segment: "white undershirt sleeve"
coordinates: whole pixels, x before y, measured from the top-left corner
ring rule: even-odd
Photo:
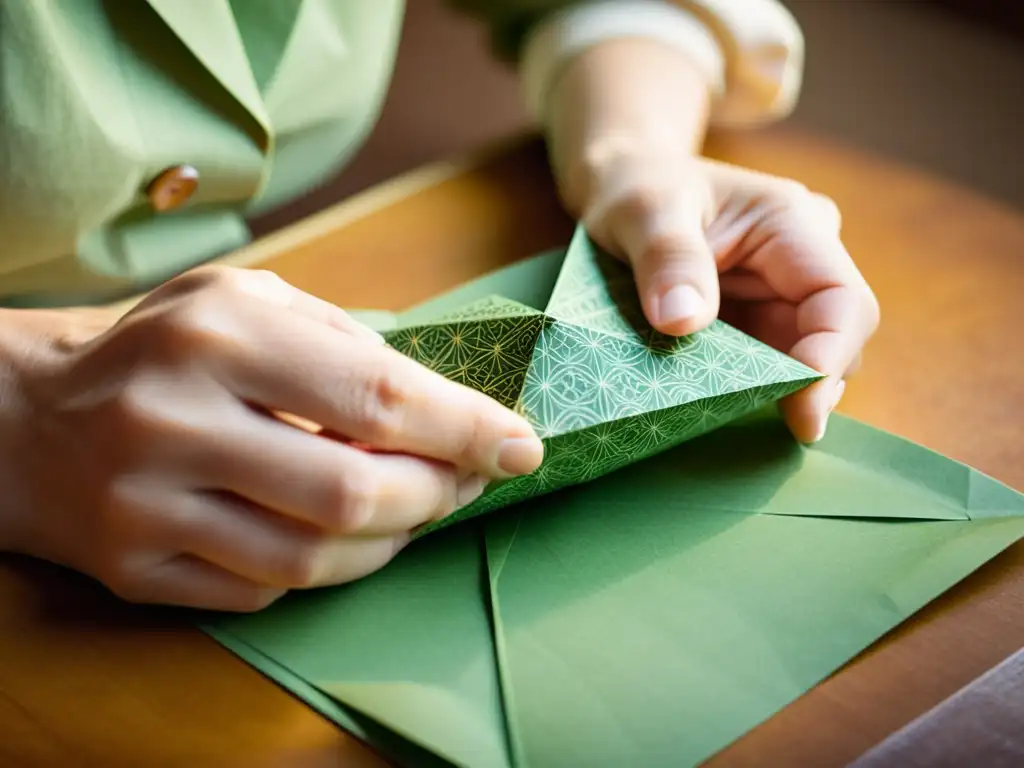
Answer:
[[[712,97],[711,124],[740,126],[776,121],[788,115],[797,103],[803,75],[803,35],[796,21],[778,0],[593,0],[572,5],[549,15],[533,28],[525,41],[520,69],[526,104],[533,117],[543,122],[547,96],[555,79],[572,59],[604,40],[626,37],[647,37],[669,44],[686,53],[705,77]]]

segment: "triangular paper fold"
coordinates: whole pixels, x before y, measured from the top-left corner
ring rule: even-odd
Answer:
[[[421,535],[443,526],[609,473],[670,448],[768,405],[816,381],[820,374],[721,322],[687,338],[673,339],[659,335],[645,322],[629,268],[597,248],[579,227],[556,272],[545,256],[530,274],[521,266],[511,267],[539,283],[529,288],[511,280],[513,296],[464,290],[432,303],[432,310],[414,309],[398,320],[402,326],[384,334],[389,343],[403,353],[451,379],[483,391],[526,416],[546,443],[545,463],[532,475],[493,485],[478,501],[443,521],[421,531]],[[488,276],[489,288],[498,289],[494,276]]]

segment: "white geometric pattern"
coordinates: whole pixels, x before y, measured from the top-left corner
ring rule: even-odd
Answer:
[[[486,393],[527,417],[545,443],[543,466],[530,475],[495,484],[475,502],[442,521],[420,530],[419,535],[467,518],[595,478],[665,450],[779,400],[821,378],[818,373],[720,321],[694,335],[680,339],[660,336],[645,323],[630,271],[594,246],[580,228],[569,247],[545,313],[499,296],[488,297],[428,323],[384,334],[393,347],[445,376]]]

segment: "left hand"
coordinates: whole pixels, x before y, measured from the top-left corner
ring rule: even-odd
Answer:
[[[827,376],[823,380],[785,399],[781,406],[790,430],[803,442],[819,441],[845,387],[845,378],[858,367],[862,348],[879,325],[879,307],[874,295],[840,240],[840,212],[831,200],[793,181],[704,159],[681,151],[675,156],[653,151],[647,156],[637,152],[616,156],[596,169],[581,215],[592,237],[606,249],[632,263],[647,318],[657,330],[673,335],[687,335],[708,326],[717,316]]]

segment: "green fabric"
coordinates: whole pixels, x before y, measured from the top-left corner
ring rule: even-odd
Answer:
[[[461,524],[429,531],[380,572],[348,586],[294,593],[258,615],[204,617],[202,625],[217,640],[328,717],[402,764],[532,768],[637,765],[694,766],[782,708],[965,576],[1024,536],[1024,496],[964,465],[868,426],[835,415],[826,439],[810,448],[796,444],[773,408],[727,410],[729,423],[705,435],[685,430],[645,458],[612,433],[609,448],[633,463],[593,478],[593,456],[584,452],[574,480],[557,491],[535,482],[521,504],[497,490]],[[671,371],[692,356],[681,378],[694,388],[665,410],[686,409],[727,388],[760,387],[763,379],[808,383],[806,369],[721,325],[675,347],[645,329],[617,266],[578,232],[568,253],[553,252],[494,273],[401,315],[356,313],[435,368],[514,400],[541,431],[549,430],[548,447],[565,435],[545,411],[523,407],[544,333],[587,328],[605,351],[633,341]],[[461,312],[458,327],[488,325],[519,341],[496,360],[472,355],[456,367],[441,343],[426,347],[410,344],[410,328],[457,327],[429,319]],[[758,363],[705,375],[709,365],[736,348]],[[577,403],[566,409],[585,423],[576,406],[594,393],[596,381],[584,378],[571,388]],[[556,365],[551,382],[568,373]]]
[[[371,130],[383,101],[395,58],[404,7],[403,0],[297,0],[234,2],[227,0],[44,1],[0,3],[0,223],[6,241],[0,255],[0,303],[25,306],[109,300],[147,288],[176,273],[241,246],[250,238],[244,217],[294,198],[339,169]],[[152,211],[144,192],[149,182],[165,169],[186,162],[200,172],[199,188],[186,207],[167,215]]]
[[[337,172],[362,144],[379,116],[396,58],[405,0],[38,0],[31,2],[0,2],[0,229],[5,235],[0,257],[0,306],[42,306],[110,301],[147,289],[175,274],[244,245],[250,238],[245,218],[290,201]],[[509,40],[563,2],[525,0],[454,3],[489,25],[499,39]],[[200,171],[199,188],[186,207],[169,215],[152,211],[144,190],[165,168],[188,163]]]

